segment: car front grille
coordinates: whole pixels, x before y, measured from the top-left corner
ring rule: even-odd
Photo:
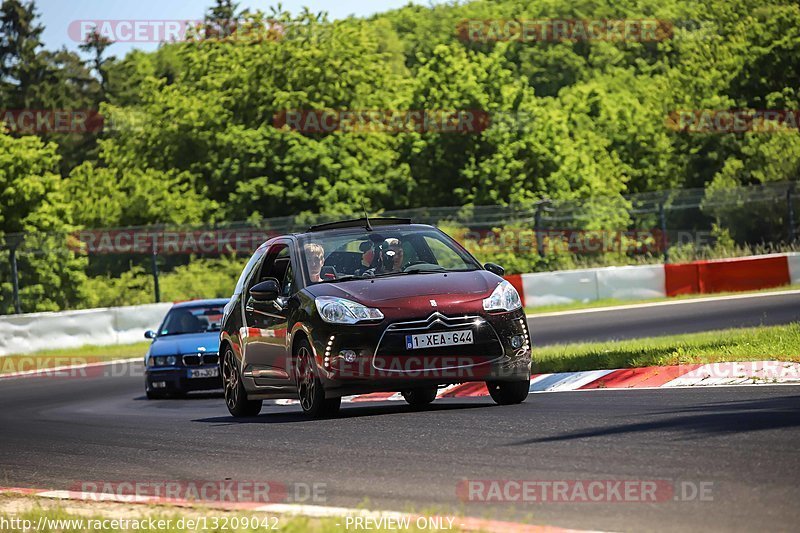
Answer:
[[[199,353],[197,354],[193,354],[185,355],[182,357],[184,366],[200,366],[205,365],[218,364],[219,360],[219,355],[216,353]]]
[[[503,355],[503,347],[493,326],[481,316],[470,315],[451,317],[435,312],[426,319],[393,323],[388,326],[379,341],[374,354],[373,365],[380,368],[386,368],[404,358],[424,356],[441,357],[462,356],[472,358],[475,364],[492,361]],[[429,333],[469,328],[473,333],[474,344],[412,350],[406,348],[406,335]],[[433,366],[438,366],[434,361]]]

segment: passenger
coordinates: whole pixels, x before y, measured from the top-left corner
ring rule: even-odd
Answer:
[[[306,243],[304,247],[310,278],[312,282],[318,282],[322,281],[321,276],[321,271],[324,263],[325,253],[324,249],[320,244],[314,243]]]
[[[383,272],[401,272],[404,264],[404,253],[402,245],[399,239],[395,238],[387,238],[382,245]]]

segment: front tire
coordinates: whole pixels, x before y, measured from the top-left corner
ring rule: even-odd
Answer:
[[[259,400],[248,400],[242,381],[237,361],[233,352],[232,348],[228,346],[223,359],[222,371],[225,401],[231,415],[235,417],[255,417],[260,413],[263,401]]]
[[[430,387],[428,388],[408,390],[401,393],[406,402],[413,407],[423,407],[432,403],[436,398],[438,391],[438,387]]]
[[[295,357],[294,374],[300,405],[306,415],[312,418],[320,418],[334,415],[339,411],[341,403],[341,397],[326,399],[323,387],[318,375],[310,345],[307,340],[303,339],[298,342]]]
[[[509,405],[518,404],[524,401],[528,397],[530,385],[529,379],[524,381],[488,382],[486,384],[491,397],[498,405]]]

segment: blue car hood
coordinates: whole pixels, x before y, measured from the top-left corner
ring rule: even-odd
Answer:
[[[149,353],[152,356],[160,356],[192,354],[204,351],[207,353],[214,353],[219,351],[219,331],[214,332],[209,332],[190,334],[160,337],[155,339],[150,348]],[[200,350],[200,348],[205,348],[205,350]]]

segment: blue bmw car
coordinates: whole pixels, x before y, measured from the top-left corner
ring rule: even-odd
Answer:
[[[153,341],[145,357],[145,382],[147,399],[153,399],[172,397],[182,397],[188,392],[221,389],[222,383],[219,371],[219,337],[220,325],[227,299],[214,299],[176,303],[167,314],[157,332],[147,331],[144,336]]]

